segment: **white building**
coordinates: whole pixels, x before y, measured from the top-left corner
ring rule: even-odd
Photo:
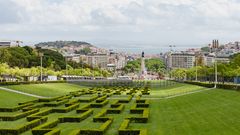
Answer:
[[[194,66],[195,64],[194,65],[195,61],[195,54],[191,53],[179,52],[181,53],[169,53],[169,54],[165,56],[165,60],[166,58],[165,63],[166,63],[168,68],[172,69],[177,68],[190,68]]]
[[[230,62],[229,55],[217,54],[217,56],[215,59],[215,54],[212,53],[204,57],[204,63],[205,65],[211,67],[209,66],[213,66],[216,60],[218,63],[229,63]]]
[[[0,41],[0,48],[9,47],[15,47],[19,45],[20,41]]]
[[[107,54],[89,54],[91,55],[87,55],[87,64],[93,67],[98,67],[103,69],[107,69],[108,59],[108,58]]]

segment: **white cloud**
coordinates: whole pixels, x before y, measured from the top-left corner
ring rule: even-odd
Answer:
[[[183,43],[200,43],[207,42],[202,40],[208,40],[212,38],[224,38],[229,37],[229,41],[233,38],[228,33],[239,34],[240,26],[240,3],[236,0],[11,0],[7,5],[5,0],[0,0],[0,15],[5,17],[0,18],[0,24],[3,23],[0,27],[5,33],[0,35],[0,36],[11,35],[11,34],[17,36],[16,33],[25,33],[21,36],[30,36],[26,40],[42,40],[46,39],[48,40],[55,39],[56,36],[70,38],[79,36],[81,41],[81,36],[96,42],[105,42],[102,40],[109,39],[116,41],[128,39],[137,42],[145,41],[146,42],[161,42],[166,44],[174,40]],[[11,4],[11,11],[10,8],[3,13],[1,13],[6,6]],[[34,38],[36,38],[38,34],[40,36],[36,39],[31,39],[31,35],[35,35]],[[50,31],[55,31],[54,35],[49,35]],[[190,38],[190,36],[195,36],[194,38]],[[163,39],[158,37],[165,37]]]

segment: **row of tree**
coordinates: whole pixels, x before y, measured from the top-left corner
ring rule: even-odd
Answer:
[[[163,75],[165,71],[165,65],[164,65],[163,61],[158,58],[154,58],[150,59],[146,59],[145,62],[145,66],[148,72],[156,73],[160,76],[164,76]],[[124,70],[125,73],[134,73],[138,74],[140,71],[141,65],[141,61],[140,59],[136,59],[138,60],[129,61],[126,66],[125,66],[123,70]]]
[[[15,78],[21,81],[23,81],[25,77],[39,77],[41,73],[41,67],[37,66],[38,67],[25,68],[13,67],[11,68],[8,64],[4,63],[0,63],[0,78],[1,82],[3,80],[5,75],[12,77],[10,78]],[[106,70],[93,69],[87,68],[75,69],[69,66],[67,71],[65,70],[56,71],[49,68],[43,68],[42,70],[43,76],[48,76],[50,75],[59,77],[63,75],[70,75],[87,76],[91,76],[98,77],[96,76],[106,77],[111,75],[111,73]]]
[[[187,69],[175,69],[170,72],[170,76],[178,80],[196,80],[196,75],[198,81],[210,81],[208,82],[214,81],[215,77],[215,68],[213,63],[213,66],[210,67],[206,66],[200,66],[194,67]],[[223,83],[228,82],[233,82],[234,78],[235,77],[239,77],[240,75],[240,54],[236,54],[232,56],[229,63],[217,63],[217,69],[218,81]]]
[[[7,64],[11,67],[28,68],[40,66],[40,54],[43,54],[42,60],[43,64],[42,62],[44,68],[49,68],[53,70],[58,71],[62,70],[66,68],[66,61],[62,54],[56,51],[47,49],[42,49],[38,47],[34,49],[28,46],[24,46],[26,47],[18,47],[4,48],[0,48],[0,63],[9,63]],[[73,61],[68,61],[68,63],[71,67],[76,68],[80,68],[78,67],[85,68],[92,68],[86,64],[82,63],[77,63]]]

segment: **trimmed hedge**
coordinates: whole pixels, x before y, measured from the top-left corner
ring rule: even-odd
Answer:
[[[129,95],[127,99],[120,99],[119,98],[118,103],[129,103],[131,100],[133,96],[131,94],[130,97]]]
[[[23,112],[27,111],[37,108],[39,108],[44,107],[44,103],[41,103],[37,104],[29,106],[23,108],[22,111],[25,111]]]
[[[79,116],[66,116],[58,118],[60,122],[60,123],[69,122],[80,122],[88,117],[93,114],[93,109],[90,109],[84,112],[84,113]]]
[[[70,105],[75,104],[79,102],[79,99],[73,99],[73,100],[66,103],[65,106],[65,107],[72,106]]]
[[[140,100],[136,100],[136,104],[137,102],[136,107],[137,108],[148,108],[149,106],[149,102],[151,101],[143,99],[138,99]]]
[[[56,96],[58,97],[46,98],[41,98],[40,97],[39,102],[48,102],[55,101],[60,98],[65,97],[63,96]]]
[[[47,133],[53,131],[51,130],[55,130],[56,129],[51,129],[57,126],[59,122],[59,120],[53,120],[55,121],[51,121],[43,124],[39,126],[34,128],[33,130],[32,128],[32,134],[35,135],[43,135]]]
[[[40,111],[31,115],[27,117],[27,121],[30,121],[41,118],[41,117],[49,114],[52,113],[52,109],[51,108],[49,109],[45,109],[47,110]]]
[[[121,124],[119,129],[118,130],[119,135],[147,135],[147,130],[145,129],[126,129],[129,127],[130,121],[129,119],[125,119]]]
[[[224,84],[218,83],[217,86],[217,88],[225,89],[236,90],[240,90],[240,86],[236,84]],[[200,82],[185,81],[184,83],[196,85],[205,87],[212,88],[214,87],[214,83]]]
[[[111,119],[106,121],[99,127],[101,128],[95,129],[79,129],[75,130],[71,133],[68,135],[82,135],[80,134],[89,135],[104,135],[104,134],[106,131],[110,126],[113,121],[113,119]]]
[[[89,110],[87,109],[91,107],[91,104],[87,104],[85,105],[84,105],[76,110],[77,113],[85,112],[85,110]]]
[[[15,112],[25,107],[33,105],[33,103],[28,103],[20,105],[14,107],[8,108],[10,107],[4,107],[0,108],[0,112]]]
[[[41,81],[43,82],[39,81],[35,81],[21,82],[0,82],[0,86],[13,85],[28,84],[37,84],[52,83],[66,83],[66,81],[62,80],[60,81]]]
[[[122,104],[116,104],[118,105],[115,104],[110,106],[113,108],[107,109],[107,113],[110,114],[120,114],[123,110],[125,106]]]
[[[24,102],[17,103],[19,104],[17,105],[29,104],[30,103],[34,103],[38,102],[38,99],[33,100]]]
[[[45,103],[44,106],[50,107],[54,107],[59,106],[63,104],[68,102],[69,100],[70,99],[65,99],[63,100],[58,100],[56,103],[56,101]]]
[[[31,114],[35,113],[39,111],[39,109],[35,109],[33,110],[32,110],[24,112],[10,116],[0,116],[0,120],[5,121],[14,121],[25,117]]]
[[[71,111],[79,107],[79,103],[75,103],[77,104],[74,104],[65,108],[53,108],[53,112],[62,113],[66,113]]]
[[[91,107],[96,108],[100,108],[108,104],[109,102],[109,100],[105,100],[99,103],[91,103]]]
[[[96,103],[99,103],[105,101],[107,99],[107,95],[101,97],[97,99],[96,98]]]
[[[149,118],[150,113],[149,115],[149,109],[137,108],[135,109],[130,109],[130,113],[133,114],[142,114],[142,117],[133,116],[129,117],[126,118],[129,119],[131,121],[133,121],[139,123],[147,123],[147,122]]]
[[[6,129],[0,129],[0,134],[3,135],[18,135],[24,132],[37,126],[47,121],[47,117],[45,117],[43,118],[34,120],[30,122],[28,122],[24,124],[21,124],[23,125],[16,127],[18,128]]]
[[[107,115],[107,110],[106,109],[102,109],[98,114],[93,117],[93,122],[105,122],[105,121],[113,119],[112,117],[105,117],[106,113]]]
[[[98,98],[98,96],[93,96],[93,97],[86,99],[79,99],[79,102],[91,102]]]
[[[205,87],[212,88],[214,87],[214,84],[213,83],[199,82],[185,81],[184,83],[196,85]]]

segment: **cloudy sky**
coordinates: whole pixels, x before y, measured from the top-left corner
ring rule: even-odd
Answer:
[[[19,39],[29,44],[42,41],[65,40],[73,40],[86,41],[98,46],[107,47],[114,49],[131,50],[150,50],[157,52],[171,44],[175,45],[179,48],[190,47],[198,47],[210,43],[212,39],[219,39],[221,43],[240,40],[240,0],[0,0],[0,40],[5,39]]]

